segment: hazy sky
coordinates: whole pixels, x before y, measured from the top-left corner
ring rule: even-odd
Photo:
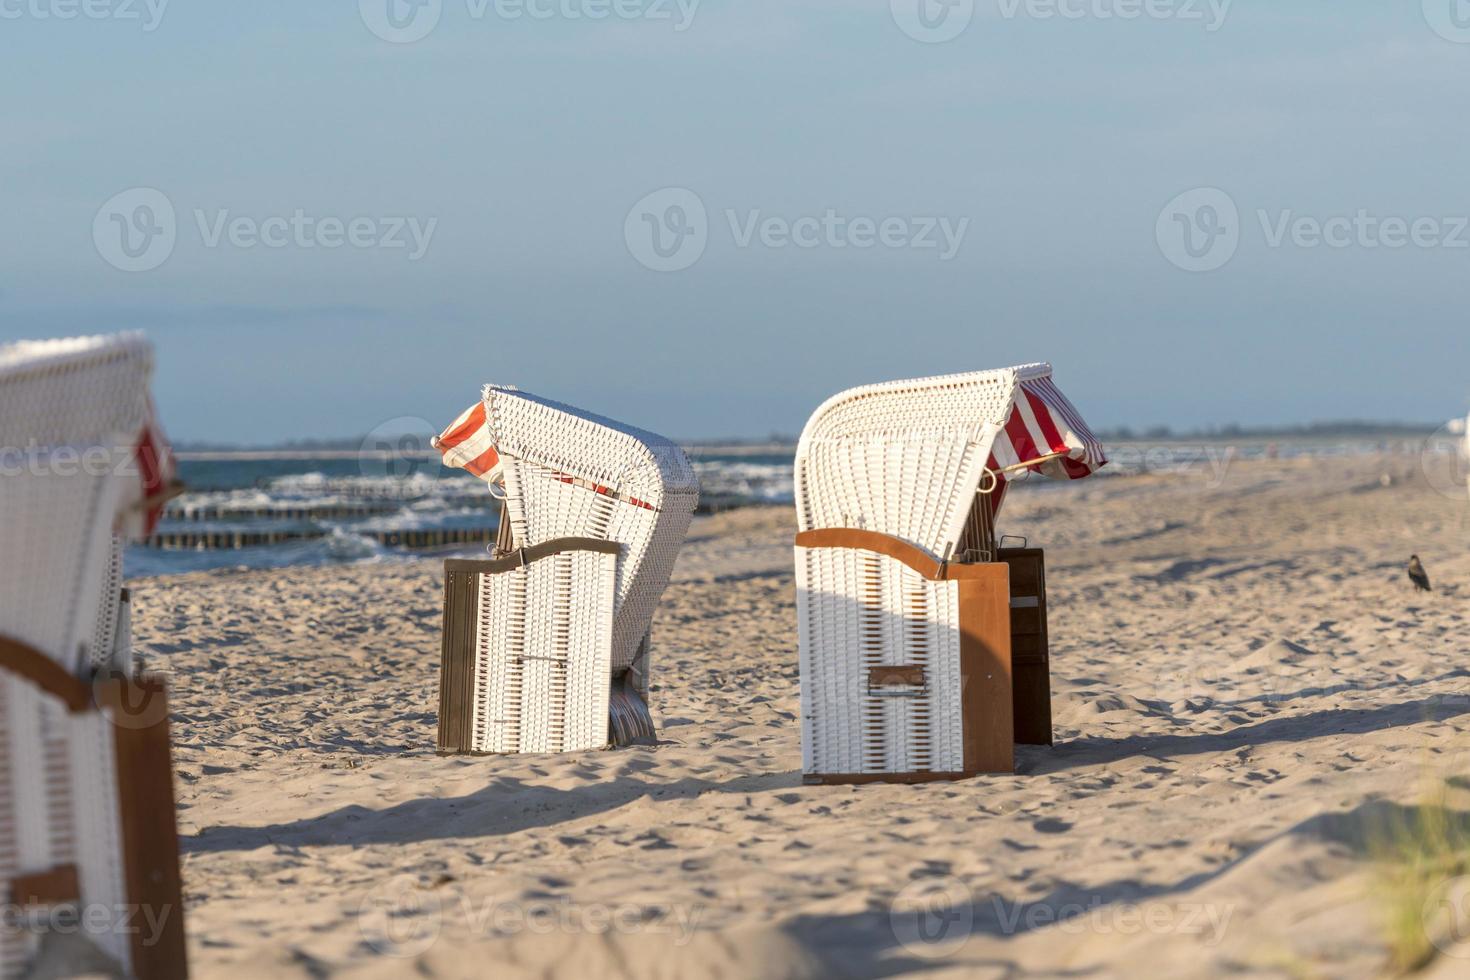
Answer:
[[[160,350],[156,395],[174,437],[252,442],[361,433],[400,415],[447,423],[487,381],[508,382],[684,438],[795,432],[823,397],[854,383],[1044,360],[1094,425],[1266,423],[1349,417],[1442,420],[1470,406],[1470,119],[1470,1],[1450,0],[973,0],[719,0],[251,0],[0,0],[0,339],[146,328]]]

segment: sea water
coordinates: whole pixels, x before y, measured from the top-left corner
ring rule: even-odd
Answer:
[[[401,561],[421,559],[429,552],[385,545],[381,536],[393,532],[452,530],[493,532],[498,523],[498,505],[484,483],[462,470],[444,467],[434,459],[360,457],[352,454],[266,453],[182,454],[178,471],[187,491],[171,503],[156,533],[272,535],[286,539],[273,544],[234,548],[162,548],[139,545],[130,546],[125,563],[128,578],[217,569],[247,569],[373,561]],[[738,451],[692,454],[692,460],[701,484],[702,512],[749,505],[792,503],[792,452],[753,453]],[[482,543],[432,551],[435,560],[454,553],[483,553]]]
[[[171,504],[158,532],[278,532],[289,540],[254,547],[162,549],[135,544],[127,552],[126,575],[136,577],[226,568],[267,568],[359,562],[411,561],[454,554],[484,554],[484,544],[469,544],[431,550],[394,547],[381,542],[391,532],[452,530],[492,533],[498,522],[498,506],[484,483],[462,470],[443,467],[435,456],[383,458],[350,454],[282,453],[184,454],[179,473],[188,490]],[[1425,443],[1357,439],[1213,440],[1109,443],[1110,464],[1094,478],[1113,478],[1166,471],[1208,481],[1222,480],[1232,464],[1244,460],[1386,453],[1407,455],[1425,451]],[[691,451],[691,458],[701,484],[701,511],[706,513],[740,506],[793,504],[794,446]],[[1050,492],[1067,484],[1030,475],[1013,483],[1013,493]]]

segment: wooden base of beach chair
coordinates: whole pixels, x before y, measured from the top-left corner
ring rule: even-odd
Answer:
[[[970,772],[938,772],[916,771],[911,772],[861,773],[808,773],[803,775],[803,783],[807,785],[852,785],[874,783],[918,784],[931,782],[967,780],[987,773],[982,771]],[[999,770],[1006,773],[1012,770]]]
[[[497,560],[446,560],[444,617],[437,749],[440,754],[506,754],[587,750],[653,738],[653,727],[645,702],[646,665],[613,670],[611,629],[619,544],[592,538],[565,538],[518,550]]]
[[[1053,745],[1044,560],[1043,549],[1000,549],[998,559],[1009,566],[1011,649],[1015,743],[1030,745]]]
[[[100,953],[118,962],[129,976],[170,980],[187,977],[187,970],[166,687],[159,677],[102,674],[93,684],[84,683],[29,646],[0,637],[0,773],[8,784],[0,802],[0,898],[30,917],[44,920],[48,910],[68,907],[85,916],[127,916],[105,932],[88,936]],[[0,931],[0,973],[6,973],[39,949],[42,931]]]
[[[801,616],[803,733],[807,783],[920,782],[963,779],[986,773],[1013,773],[1015,744],[1051,744],[1043,559],[1040,549],[1008,549],[993,563],[938,563],[906,541],[856,528],[806,531],[796,537]],[[824,772],[824,761],[859,763]]]

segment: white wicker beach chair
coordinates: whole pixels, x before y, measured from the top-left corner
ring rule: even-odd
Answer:
[[[111,662],[116,636],[122,548],[113,531],[136,531],[148,504],[143,497],[164,492],[163,460],[139,460],[139,450],[152,416],[148,385],[152,369],[152,350],[140,334],[116,337],[24,342],[0,347],[0,551],[6,572],[0,592],[0,622],[10,637],[49,653],[68,671],[79,675],[87,664]]]
[[[153,354],[141,336],[126,336],[0,345],[0,901],[18,921],[0,927],[0,977],[20,977],[50,940],[83,941],[124,975],[175,978],[186,975],[166,696],[162,683],[131,671],[126,597],[121,585],[122,539],[144,533],[172,483],[171,458],[153,422],[148,390]]]
[[[501,534],[492,561],[446,561],[446,595],[438,746],[443,753],[574,752],[653,737],[647,706],[650,672],[649,631],[655,607],[665,588],[697,503],[699,486],[684,452],[665,438],[511,388],[489,385],[481,400],[434,440],[448,465],[463,466],[503,491]]]
[[[1044,570],[1040,549],[999,549],[994,522],[1009,481],[1028,469],[1071,480],[1088,475],[1105,463],[1102,447],[1051,380],[1050,365],[1039,365],[865,386],[834,395],[815,412],[803,432],[796,457],[795,488],[799,530],[796,546],[804,773],[814,783],[961,778],[983,772],[1012,771],[1014,743],[1050,741]]]

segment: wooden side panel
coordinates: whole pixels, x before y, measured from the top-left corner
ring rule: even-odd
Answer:
[[[156,712],[159,719],[148,724],[118,722],[113,726],[123,855],[129,903],[138,909],[143,921],[161,924],[156,934],[144,927],[132,935],[132,973],[142,980],[184,980],[188,975],[185,944],[184,913],[175,810],[166,687],[160,678],[143,677],[111,684],[104,700],[119,697],[117,711],[126,711],[134,720],[141,716],[134,708],[146,704],[149,718]]]
[[[479,575],[476,571],[447,569],[445,576],[437,749],[442,753],[465,753],[473,750],[473,731],[475,651],[479,600]]]
[[[1002,563],[968,566],[967,576],[959,580],[962,695],[964,726],[964,768],[969,773],[1014,773],[1012,674],[1008,567]]]
[[[1010,568],[1012,652],[1014,674],[1013,693],[1016,744],[1050,745],[1053,741],[1052,731],[1044,553],[1042,549],[1002,549],[999,556]]]
[[[81,899],[81,890],[76,865],[66,863],[46,872],[21,876],[11,880],[9,902],[21,908],[53,906],[74,903]]]
[[[942,781],[959,781],[972,778],[978,773],[972,772],[948,772],[916,771],[914,772],[880,773],[807,773],[803,775],[803,784],[808,785],[857,785],[875,783],[918,784]]]

